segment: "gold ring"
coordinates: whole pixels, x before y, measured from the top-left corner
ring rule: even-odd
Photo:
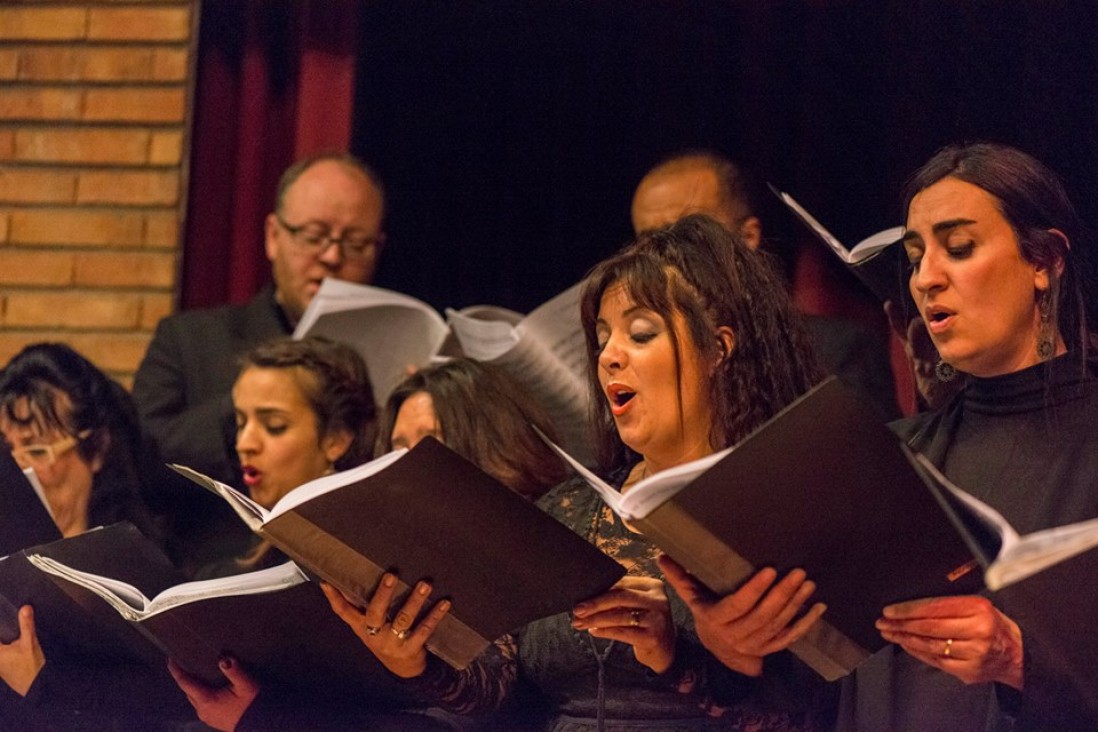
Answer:
[[[638,627],[640,624],[640,618],[643,614],[643,610],[635,609],[631,611],[630,627]]]
[[[395,627],[391,627],[390,629],[392,633],[398,637],[398,638],[404,640],[407,636],[409,631],[407,629],[398,631]]]
[[[946,640],[944,648],[942,654],[945,657],[950,657],[951,653],[952,647],[954,640],[951,638]]]

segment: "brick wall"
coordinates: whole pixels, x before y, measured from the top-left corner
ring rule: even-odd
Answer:
[[[0,0],[0,366],[27,343],[45,340],[66,341],[103,369],[128,384],[158,320],[173,309],[185,190],[190,93],[196,1],[136,0],[73,2]]]

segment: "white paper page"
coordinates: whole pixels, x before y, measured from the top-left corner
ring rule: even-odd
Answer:
[[[135,619],[148,607],[149,601],[136,587],[115,579],[73,569],[49,557],[37,554],[30,554],[27,559],[31,564],[43,572],[67,579],[101,597],[119,612],[129,619]]]
[[[293,561],[258,571],[180,584],[165,590],[150,601],[135,588],[118,580],[76,570],[48,557],[33,554],[28,558],[34,566],[47,573],[61,577],[89,590],[102,598],[129,620],[142,620],[177,606],[213,597],[258,594],[275,591],[307,582],[308,578]]]
[[[43,487],[33,467],[28,467],[22,471],[46,510],[51,519],[56,520],[48,501],[45,495]]]
[[[855,262],[863,261],[879,251],[899,242],[905,233],[905,227],[897,226],[880,231],[858,242],[851,250],[851,259]]]
[[[647,477],[632,486],[622,499],[623,516],[628,519],[645,517],[726,456],[734,448],[730,447],[703,458],[670,468]]]
[[[519,336],[511,319],[490,319],[483,317],[491,311],[479,311],[475,316],[467,310],[458,311],[448,307],[445,312],[450,327],[460,344],[462,352],[470,358],[480,361],[490,361],[499,357],[514,347],[519,342]]]
[[[223,498],[253,532],[257,532],[269,516],[267,509],[234,488],[209,477],[188,467],[176,464],[168,464],[171,469]]]
[[[549,438],[535,426],[534,429],[548,446],[555,452],[597,491],[604,502],[619,515],[624,516],[621,509],[622,495],[612,486],[604,481]]]
[[[266,593],[298,585],[309,581],[307,577],[294,562],[286,562],[280,565],[252,572],[200,581],[187,582],[165,590],[150,601],[145,617],[151,616],[177,606],[209,598],[224,596],[235,596]]]
[[[290,491],[271,508],[268,519],[274,518],[318,496],[366,478],[380,472],[407,453],[408,449],[400,448],[371,461],[348,470],[327,475],[308,482]]]
[[[533,310],[519,325],[520,335],[528,335],[547,345],[552,354],[570,371],[575,374],[586,392],[587,358],[585,340],[580,321],[580,310],[579,305],[583,282],[574,285]]]
[[[624,495],[604,481],[539,431],[539,436],[598,492],[604,501],[620,516],[626,520],[642,519],[731,452],[731,447],[700,459],[664,470],[634,484]]]
[[[985,582],[990,589],[997,590],[1015,583],[1069,558],[1098,547],[1098,518],[1067,525],[1051,528],[1025,535],[1006,552],[1002,554],[985,572]]]
[[[542,406],[555,429],[559,438],[576,457],[586,464],[593,464],[593,447],[588,428],[590,416],[588,391],[586,383],[557,359],[544,343],[533,337],[524,337],[509,351],[490,362],[506,371],[513,378]]]
[[[350,283],[326,278],[294,332],[294,337],[299,339],[309,335],[323,336],[353,346],[366,362],[377,401],[383,403],[393,388],[406,376],[408,368],[426,366],[442,345],[450,331],[441,316],[430,306],[412,297],[385,289]]]
[[[853,262],[850,250],[838,240],[788,193],[776,191],[785,204],[811,228],[843,261],[849,264]]]

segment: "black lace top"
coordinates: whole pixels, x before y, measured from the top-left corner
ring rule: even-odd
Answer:
[[[794,658],[782,659],[770,664],[762,679],[752,679],[728,670],[699,644],[688,608],[668,589],[678,633],[675,662],[668,671],[657,676],[635,660],[630,645],[595,638],[572,628],[570,614],[565,613],[530,623],[512,641],[501,642],[483,661],[460,675],[433,661],[418,685],[447,708],[468,713],[504,701],[516,684],[528,684],[546,704],[548,718],[540,728],[572,732],[598,730],[601,716],[604,729],[676,732],[701,729],[778,731],[815,729],[820,712],[815,689],[797,685],[804,679],[812,679],[811,671],[793,668]],[[581,481],[571,481],[555,489],[538,501],[542,508],[623,564],[632,576],[659,576],[655,559],[659,550],[631,530]]]

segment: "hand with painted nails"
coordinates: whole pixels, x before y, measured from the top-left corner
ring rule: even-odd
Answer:
[[[350,602],[338,589],[327,583],[322,583],[321,587],[333,610],[356,634],[367,648],[394,674],[403,678],[415,678],[426,670],[427,659],[426,643],[451,607],[449,600],[438,602],[417,622],[429,599],[432,588],[427,582],[419,581],[390,621],[388,614],[397,590],[397,576],[387,572],[364,610],[360,609]]]
[[[656,673],[664,673],[674,662],[676,632],[663,582],[659,578],[626,576],[605,593],[577,604],[573,609],[573,627],[578,630],[586,630],[594,637],[615,640],[632,645],[636,660]]]
[[[236,659],[226,656],[219,661],[219,668],[229,683],[225,687],[212,687],[185,671],[170,659],[168,663],[169,671],[195,710],[199,719],[208,726],[226,732],[234,730],[246,711],[251,705],[260,692],[260,686],[245,671]]]
[[[883,638],[900,646],[909,654],[924,663],[949,673],[967,684],[999,682],[1020,690],[1023,686],[1023,640],[1019,626],[995,607],[987,598],[976,596],[959,596],[921,599],[887,606],[876,625]]]
[[[37,637],[33,609],[30,605],[22,607],[18,613],[19,637],[7,644],[0,643],[0,679],[21,696],[25,696],[45,664],[45,657]]]
[[[825,604],[817,603],[798,618],[798,614],[815,590],[815,583],[809,580],[803,570],[794,569],[778,582],[778,574],[773,568],[764,568],[749,579],[736,591],[724,597],[716,597],[678,564],[666,556],[661,556],[658,561],[668,583],[673,587],[692,612],[699,638],[704,646],[730,669],[751,676],[761,676],[765,656],[784,650],[804,635],[826,610]]]

